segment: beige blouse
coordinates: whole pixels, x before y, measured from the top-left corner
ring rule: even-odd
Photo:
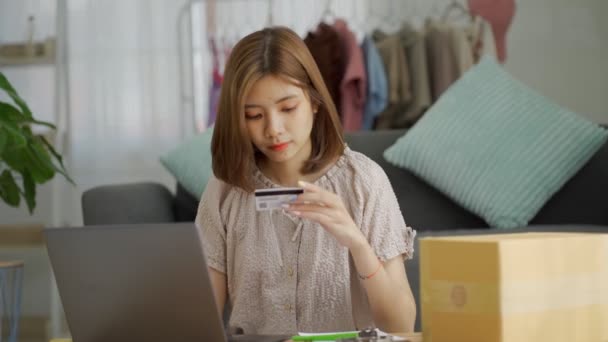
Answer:
[[[291,334],[301,331],[310,332],[346,331],[373,326],[373,321],[367,298],[347,248],[343,247],[317,223],[298,218],[281,210],[256,212],[254,195],[212,177],[209,181],[201,200],[195,224],[201,230],[208,265],[227,275],[228,299],[232,307],[229,325],[243,328],[246,334]],[[402,255],[406,258],[412,258],[415,232],[405,224],[394,192],[385,173],[379,165],[364,155],[346,148],[344,153],[338,160],[315,184],[335,193],[342,198],[354,221],[366,237],[378,257],[383,261]],[[256,188],[279,187],[257,170],[254,175]]]

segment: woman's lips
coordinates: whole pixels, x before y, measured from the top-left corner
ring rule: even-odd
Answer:
[[[273,145],[271,145],[270,148],[271,149],[274,151],[282,151],[286,149],[288,147],[289,143],[290,142],[286,142],[284,143]]]

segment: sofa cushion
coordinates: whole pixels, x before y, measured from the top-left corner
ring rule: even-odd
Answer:
[[[434,188],[407,169],[397,167],[387,162],[383,156],[383,152],[405,133],[405,130],[381,130],[377,131],[369,131],[353,132],[346,134],[345,139],[351,149],[363,153],[381,166],[387,174],[397,198],[406,223],[419,231],[455,229],[469,227],[487,227],[486,223],[480,218],[462,207]]]
[[[195,197],[189,192],[178,182],[176,186],[176,191],[173,204],[174,206],[175,220],[178,222],[190,222],[194,221],[197,213],[200,198]]]
[[[119,224],[152,223],[174,222],[175,218],[172,208],[173,197],[169,190],[161,184],[150,182],[133,183],[98,186],[83,192],[81,200],[82,212],[84,225]]]
[[[605,143],[595,155],[586,163],[584,167],[561,188],[543,207],[529,224],[536,225],[577,224],[592,224],[608,226],[608,143]]]
[[[558,106],[509,76],[496,61],[489,57],[485,58],[447,90],[437,102],[412,129],[387,150],[384,155],[389,162],[408,169],[470,211],[480,216],[492,227],[513,228],[527,225],[543,206],[593,155],[605,142],[608,137],[608,131],[572,112]]]
[[[349,147],[366,155],[382,166],[388,176],[396,195],[407,224],[419,231],[461,229],[471,227],[487,228],[487,224],[480,218],[462,207],[406,169],[391,165],[383,158],[383,152],[407,131],[403,130],[384,130],[382,131],[369,131],[351,132],[344,135]],[[536,225],[573,223],[604,225],[608,226],[608,176],[608,143],[605,143],[586,165],[551,198],[530,223]],[[193,221],[200,197],[194,197],[178,182],[174,202],[176,221]]]
[[[204,132],[193,137],[185,141],[165,155],[161,156],[160,161],[184,188],[195,198],[200,198],[212,173],[212,159],[210,147],[213,131],[212,127]]]

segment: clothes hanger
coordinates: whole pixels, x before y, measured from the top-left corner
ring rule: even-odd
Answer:
[[[411,5],[411,11],[408,10],[409,16],[410,17],[406,20],[414,29],[418,29],[422,27],[424,22],[423,17],[419,14],[422,12],[419,7],[419,3],[414,1]]]
[[[395,0],[389,0],[389,8],[390,10],[388,14],[388,18],[387,22],[389,27],[388,31],[392,33],[397,31],[401,28],[402,22],[401,18],[398,17],[398,14],[402,12],[397,8],[396,8],[395,4]]]
[[[447,21],[450,17],[454,20],[461,19],[466,17],[469,20],[473,19],[469,11],[462,3],[456,0],[452,0],[445,8],[441,17],[441,21]],[[458,16],[454,17],[454,15],[455,14]]]
[[[429,16],[432,17],[438,17],[441,15],[439,5],[437,1],[436,1],[432,3],[432,4],[429,11]]]
[[[363,22],[363,26],[365,31],[368,35],[372,35],[375,30],[380,27],[381,23],[382,23],[381,16],[378,12],[374,10],[375,6],[369,6],[369,4],[366,0],[366,3],[368,7],[366,12],[370,14],[366,21],[365,19]]]
[[[358,44],[360,45],[362,44],[367,32],[365,24],[367,22],[362,18],[365,16],[360,16],[358,12],[360,11],[358,9],[361,5],[361,3],[358,3],[353,6],[353,25],[352,30],[355,35]]]
[[[336,16],[334,12],[332,7],[333,1],[331,0],[327,0],[326,2],[326,6],[321,18],[321,22],[323,22],[329,25],[331,25],[335,22],[336,18]]]
[[[382,32],[387,33],[391,33],[395,31],[394,29],[395,13],[394,2],[391,0],[388,1],[387,11],[380,16],[380,20],[378,26]]]
[[[266,23],[266,27],[270,27],[272,26],[274,22],[273,13],[273,6],[274,2],[273,0],[269,0],[268,3],[267,19]]]

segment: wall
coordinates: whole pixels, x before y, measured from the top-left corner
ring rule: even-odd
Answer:
[[[571,109],[598,123],[608,124],[608,22],[605,18],[608,14],[608,0],[526,0],[517,2],[517,13],[508,36],[509,54],[506,67],[514,76],[558,103]]]

